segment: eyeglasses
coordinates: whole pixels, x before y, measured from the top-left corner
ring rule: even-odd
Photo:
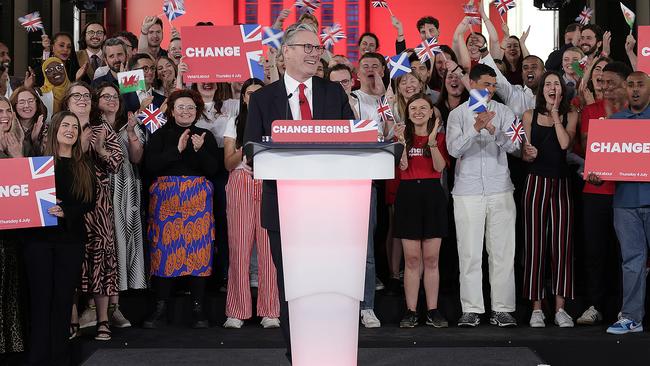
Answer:
[[[107,94],[103,94],[98,97],[106,102],[110,102],[109,101],[113,100],[117,101],[119,99],[119,95],[115,94],[116,95]]]
[[[63,64],[55,64],[57,65],[48,66],[45,70],[46,73],[52,73],[56,71],[57,72],[61,72],[65,69],[64,68]]]
[[[177,110],[181,112],[182,112],[186,111],[191,112],[196,110],[196,106],[192,105],[176,105],[175,108]]]
[[[336,82],[340,83],[342,86],[346,86],[350,84],[351,83],[351,79],[343,79]]]
[[[325,51],[325,47],[320,45],[306,44],[290,44],[287,46],[302,46],[306,54],[311,54],[314,50],[314,48],[317,52],[317,53],[321,54]]]
[[[17,101],[17,106],[23,106],[35,104],[36,101],[35,98],[32,98],[28,99],[22,99]]]
[[[86,100],[90,100],[91,98],[91,94],[89,93],[73,93],[69,96],[75,101]]]
[[[136,70],[143,70],[143,72],[155,71],[156,69],[156,67],[154,66],[144,66],[139,68],[133,69]]]
[[[95,31],[89,30],[91,31],[86,31],[86,35],[92,36],[91,37],[96,35],[101,37],[105,35],[105,32],[100,30],[99,31]]]

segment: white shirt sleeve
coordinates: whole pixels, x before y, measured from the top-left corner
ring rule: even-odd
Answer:
[[[228,118],[223,136],[226,137],[234,139],[238,138],[237,137],[237,135],[235,123],[235,119],[231,117],[232,118]]]

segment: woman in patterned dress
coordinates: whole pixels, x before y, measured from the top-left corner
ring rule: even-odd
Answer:
[[[166,115],[168,122],[153,134],[147,145],[145,156],[145,166],[154,180],[150,188],[148,235],[150,241],[151,273],[154,278],[157,298],[156,309],[142,326],[153,329],[165,321],[167,303],[174,277],[190,276],[190,287],[193,303],[193,328],[207,328],[208,324],[202,309],[205,279],[212,271],[212,243],[215,237],[213,208],[212,204],[213,186],[206,177],[214,176],[223,165],[218,156],[216,139],[208,130],[196,127],[196,123],[204,108],[203,100],[197,92],[189,90],[177,90],[168,97]]]
[[[97,102],[93,97],[93,89],[83,82],[76,82],[71,85],[62,102],[62,109],[72,111],[79,119],[82,127],[82,131],[90,127],[91,133],[87,142],[87,152],[93,160],[95,166],[96,186],[96,204],[93,210],[85,215],[84,219],[87,235],[86,248],[82,270],[81,291],[92,294],[95,300],[97,319],[97,331],[96,340],[111,340],[111,335],[108,320],[108,310],[109,296],[118,295],[117,288],[117,258],[115,244],[115,233],[110,176],[118,171],[124,158],[117,136],[109,125],[98,115]]]

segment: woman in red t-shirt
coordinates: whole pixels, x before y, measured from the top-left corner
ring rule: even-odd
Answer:
[[[427,317],[426,324],[438,327],[447,327],[447,322],[438,309],[439,270],[438,263],[441,241],[448,233],[447,199],[440,182],[441,173],[445,167],[450,165],[444,135],[440,130],[440,119],[434,117],[435,109],[432,101],[426,94],[418,93],[408,100],[406,110],[405,128],[397,131],[398,140],[406,146],[400,162],[400,181],[395,203],[395,236],[402,239],[405,261],[404,283],[407,307],[406,313],[400,323],[400,327],[413,327],[418,324],[417,307],[421,268],[424,263],[424,282],[427,304]]]

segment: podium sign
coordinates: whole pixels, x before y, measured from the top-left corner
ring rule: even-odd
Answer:
[[[373,120],[302,120],[298,121],[292,120],[275,120],[272,125],[272,133],[271,137],[273,142],[278,143],[351,143],[377,142],[379,135],[377,122]]]

